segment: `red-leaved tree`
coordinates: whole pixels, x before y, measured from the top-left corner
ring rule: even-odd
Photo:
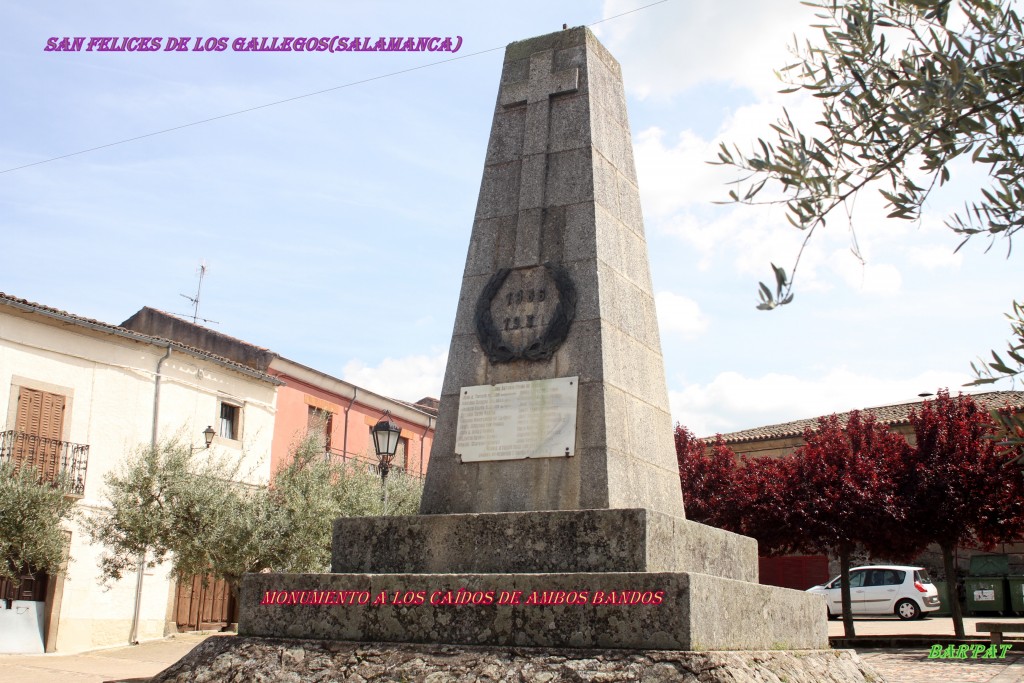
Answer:
[[[720,437],[710,449],[686,427],[677,424],[674,435],[678,467],[686,517],[690,520],[737,532],[737,517],[731,501],[734,493],[737,459],[735,454]]]
[[[991,417],[969,396],[950,397],[949,392],[942,389],[934,400],[923,402],[920,411],[911,411],[910,418],[917,441],[900,487],[900,494],[905,504],[908,530],[926,540],[939,545],[951,597],[956,595],[956,578],[953,561],[955,548],[967,544],[989,547],[995,543],[1018,540],[1024,530],[1024,484],[1017,469],[1004,466],[1016,456],[998,445]],[[959,601],[950,599],[956,637],[965,636]]]
[[[791,455],[783,458],[743,458],[741,467],[735,473],[735,484],[728,497],[727,504],[731,507],[733,516],[738,519],[732,530],[754,538],[759,542],[759,555],[772,556],[795,552],[801,546],[791,525],[789,490],[793,477],[794,457]]]
[[[871,416],[852,411],[845,427],[835,415],[819,419],[818,429],[805,431],[805,445],[796,450],[785,473],[787,480],[782,493],[787,512],[786,525],[796,547],[802,551],[831,553],[839,558],[841,567],[841,590],[844,627],[847,637],[855,636],[849,581],[851,554],[859,544],[867,547],[888,542],[896,536],[896,530],[904,515],[898,496],[899,473],[907,458],[909,449],[904,438],[878,423]]]

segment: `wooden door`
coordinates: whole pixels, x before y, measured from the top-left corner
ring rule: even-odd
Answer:
[[[179,631],[187,631],[219,629],[234,620],[234,603],[228,583],[221,581],[216,581],[211,577],[195,576],[188,580],[178,580],[175,619]]]

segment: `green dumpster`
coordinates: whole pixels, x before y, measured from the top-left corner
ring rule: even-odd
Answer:
[[[1006,583],[1005,576],[985,577],[970,576],[965,579],[965,585],[967,596],[967,609],[970,614],[993,612],[1004,612],[1008,610]]]
[[[988,577],[1005,576],[1009,574],[1009,556],[1005,554],[979,554],[971,557],[970,562],[969,575],[977,577]]]
[[[936,611],[926,613],[930,616],[946,617],[951,616],[952,612],[947,581],[933,581],[933,585],[936,587],[940,601],[940,608]]]
[[[1010,604],[1010,609],[1018,615],[1024,615],[1024,576],[1009,576],[1007,579],[1008,592]]]

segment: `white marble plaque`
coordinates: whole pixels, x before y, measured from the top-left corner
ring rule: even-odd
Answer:
[[[461,388],[455,451],[464,462],[574,456],[578,387],[578,377],[561,378],[467,387]]]

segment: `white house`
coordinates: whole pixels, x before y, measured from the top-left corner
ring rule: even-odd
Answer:
[[[239,455],[251,484],[268,483],[278,380],[265,373],[199,349],[75,315],[0,293],[0,418],[6,419],[0,434],[0,458],[26,459],[49,475],[62,468],[72,475],[81,512],[86,516],[105,506],[104,475],[117,467],[129,452],[173,436],[190,442],[197,448],[206,448],[203,430],[214,427],[211,455]],[[70,560],[65,571],[54,576],[39,576],[25,581],[17,593],[0,596],[0,652],[68,652],[128,643],[133,628],[138,577],[131,574],[105,591],[101,586],[98,559],[102,549],[93,545],[79,523],[69,524]],[[138,640],[163,637],[173,626],[175,584],[166,564],[143,573],[138,624],[134,624]]]

